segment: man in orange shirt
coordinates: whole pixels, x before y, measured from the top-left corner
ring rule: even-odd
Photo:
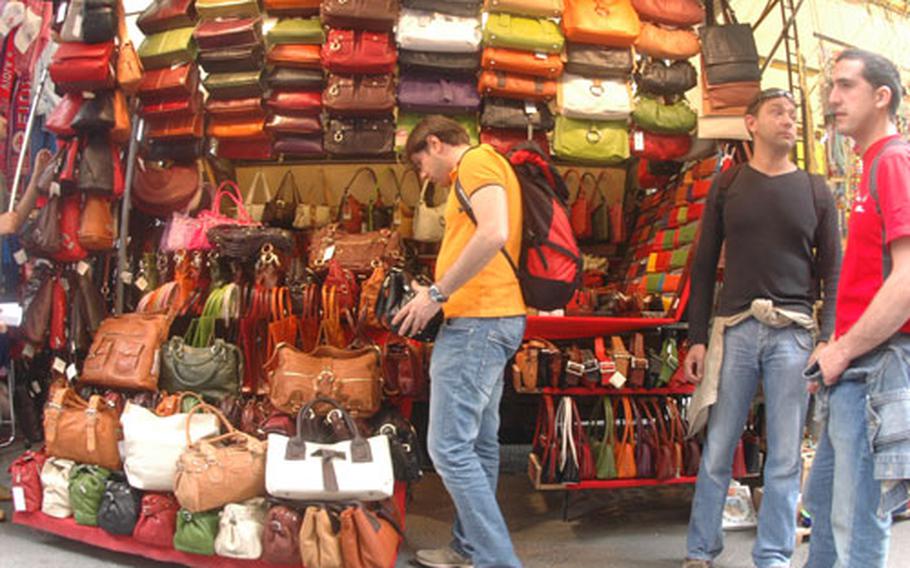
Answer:
[[[520,185],[509,162],[488,145],[470,147],[468,134],[458,123],[441,116],[429,116],[413,129],[406,143],[407,156],[423,178],[441,186],[453,185],[457,179],[469,198],[476,224],[461,207],[455,191],[450,191],[445,210],[445,231],[436,266],[434,285],[419,288],[418,294],[394,319],[402,336],[421,330],[442,309],[446,318],[435,340],[430,369],[431,380],[428,449],[435,466],[455,504],[457,514],[450,546],[442,549],[417,551],[416,562],[431,568],[490,567],[520,567],[496,498],[499,463],[499,408],[503,387],[503,369],[520,345],[526,325],[526,309],[517,277],[503,251],[513,258],[519,258],[522,226]]]

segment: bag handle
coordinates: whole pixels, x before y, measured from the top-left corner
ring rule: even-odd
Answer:
[[[243,203],[242,199],[242,195],[236,183],[230,180],[226,180],[219,185],[213,198],[212,212],[221,216],[221,203],[223,198],[227,197],[235,204],[237,215],[237,220],[250,224],[254,223]]]
[[[405,182],[409,175],[413,175],[413,176],[417,182],[418,187],[421,187],[421,183],[417,171],[413,168],[409,167],[404,169],[400,178],[396,177],[397,193],[397,199],[402,202],[411,207],[415,206],[417,203],[410,204],[405,201],[404,194]],[[418,195],[418,203],[419,201],[419,193]]]
[[[306,459],[306,441],[302,437],[304,419],[312,411],[315,415],[314,406],[318,404],[325,404],[333,407],[332,412],[339,412],[348,429],[354,436],[351,442],[351,462],[356,463],[367,463],[373,461],[371,449],[368,442],[360,433],[352,417],[342,406],[339,402],[327,397],[319,396],[302,407],[298,413],[296,421],[296,435],[288,440],[284,460],[293,461]]]
[[[594,174],[586,170],[580,177],[578,193],[576,195],[576,201],[583,196],[586,201],[593,202],[594,193],[596,193],[598,188],[598,178],[594,176]],[[585,188],[585,182],[589,180],[593,181],[593,185],[589,196]]]
[[[251,204],[263,203],[271,199],[271,192],[265,175],[262,169],[260,167],[255,173],[247,194],[247,202]],[[262,202],[254,200],[258,191],[261,187],[265,192],[265,198]]]
[[[283,200],[288,203],[296,203],[296,201],[299,197],[299,189],[292,169],[288,168],[285,172],[279,184],[279,188],[275,197]],[[290,180],[291,188],[286,188],[285,180]]]
[[[364,171],[369,172],[370,175],[375,186],[379,186],[377,176],[374,170],[370,166],[365,166],[358,169],[352,176],[343,190],[339,205],[338,222],[341,222],[342,209],[344,205],[345,200],[351,192],[352,187],[356,181]]]
[[[227,435],[235,434],[237,431],[227,418],[216,408],[203,401],[188,411],[186,421],[185,430],[187,445],[189,446],[193,444],[190,434],[191,419],[192,415],[202,410],[215,415],[227,430],[226,434],[211,439],[210,441],[214,441],[222,439]]]

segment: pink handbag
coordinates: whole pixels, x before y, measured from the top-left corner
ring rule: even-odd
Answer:
[[[160,249],[166,252],[174,252],[178,250],[191,250],[195,237],[202,229],[202,224],[200,220],[184,213],[180,212],[174,212],[168,220],[164,231],[161,238]]]
[[[241,192],[235,182],[226,179],[218,188],[213,198],[213,204],[211,209],[202,211],[197,217],[201,224],[201,230],[193,235],[190,248],[208,250],[214,247],[207,238],[207,231],[214,227],[227,224],[250,226],[260,226],[261,224],[253,219],[244,206]],[[223,197],[227,197],[235,204],[237,218],[230,217],[221,213],[221,205]]]

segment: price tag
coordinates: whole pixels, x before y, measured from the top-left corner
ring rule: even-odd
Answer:
[[[20,249],[13,255],[16,263],[20,266],[24,264],[28,261],[28,257],[24,249]]]
[[[67,279],[63,278],[61,279],[60,280],[60,284],[63,289],[68,292],[69,290],[69,283]]]
[[[144,276],[139,276],[136,280],[135,285],[140,291],[144,292],[148,287],[148,281],[146,280]]]
[[[401,225],[402,221],[402,216],[401,211],[399,207],[395,207],[393,213],[393,225],[397,227]]]
[[[76,365],[71,363],[71,364],[67,366],[66,371],[66,376],[69,381],[73,381],[77,377],[78,373]]]
[[[613,386],[618,389],[623,387],[627,380],[625,376],[618,372],[617,372],[609,379],[609,383]]]
[[[536,103],[532,101],[525,101],[525,113],[528,115],[533,115],[538,113],[538,111]]]
[[[36,380],[31,381],[31,389],[34,394],[40,394],[42,391],[40,383]]]
[[[132,283],[133,281],[133,275],[131,272],[127,271],[122,271],[120,275],[121,281],[128,285]]]
[[[82,93],[83,99],[90,100],[92,100],[96,98],[96,96],[95,92],[89,91],[83,91]]]
[[[334,255],[335,250],[335,246],[334,244],[329,246],[325,249],[323,256],[323,262],[328,262]]]
[[[52,181],[49,187],[49,193],[51,197],[60,196],[62,193],[61,187],[59,183],[55,181]]]
[[[27,358],[33,358],[34,356],[34,346],[30,343],[26,343],[25,347],[23,348],[22,355]]]
[[[77,268],[77,273],[82,276],[83,276],[89,271],[90,267],[90,266],[87,262],[83,261],[79,261],[76,268]]]
[[[343,220],[351,220],[352,216],[352,212],[350,208],[350,207],[345,206],[342,211],[342,216]]]
[[[52,365],[52,370],[58,373],[63,374],[66,370],[66,362],[62,359],[56,356]]]
[[[644,151],[644,133],[641,131],[635,131],[633,138],[634,149],[637,151]]]
[[[13,486],[11,489],[14,508],[15,512],[22,512],[26,510],[26,502],[25,495],[23,487],[19,486]]]

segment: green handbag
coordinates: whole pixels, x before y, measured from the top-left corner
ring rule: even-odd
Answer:
[[[184,336],[186,344],[192,347],[208,347],[212,342],[214,338],[215,328],[217,320],[222,318],[223,299],[225,291],[225,287],[220,287],[213,290],[209,295],[204,306],[202,314],[198,317],[192,320]]]
[[[658,98],[641,95],[636,102],[632,115],[633,121],[645,131],[670,134],[682,134],[691,132],[697,126],[697,114],[683,98],[671,104],[665,104]]]
[[[594,413],[591,419],[591,424],[596,424],[602,411],[604,415],[604,433],[598,437],[594,427],[589,427],[589,437],[592,454],[595,459],[596,478],[604,480],[617,478],[617,473],[613,448],[614,444],[614,431],[615,427],[612,407],[607,397],[602,397],[601,401],[595,406]]]
[[[673,251],[671,255],[670,268],[673,269],[684,268],[689,257],[690,250],[690,246],[687,245]]]
[[[203,82],[206,90],[220,99],[229,98],[244,98],[261,96],[263,92],[261,80],[261,70],[226,73],[213,73],[208,75]]]
[[[172,29],[145,37],[137,51],[142,64],[146,70],[169,67],[178,63],[193,62],[197,54],[197,48],[193,35],[194,27],[183,27],[185,28]]]
[[[279,22],[267,32],[267,43],[269,47],[277,45],[290,44],[322,44],[325,40],[324,31],[320,19],[316,17],[314,18],[286,18],[279,20]]]
[[[97,526],[97,516],[108,478],[111,474],[110,470],[94,465],[79,464],[75,466],[71,472],[68,485],[70,501],[76,523],[82,525]]]
[[[192,513],[181,507],[177,515],[176,530],[173,539],[174,549],[185,552],[203,555],[214,555],[215,551],[214,546],[219,527],[219,519],[220,509],[197,513]]]
[[[663,343],[660,356],[661,362],[660,372],[657,383],[657,387],[664,387],[668,385],[671,378],[679,366],[678,351],[676,341],[668,337]]]
[[[161,357],[161,370],[159,380],[159,389],[169,392],[191,391],[199,394],[209,401],[220,401],[226,397],[239,392],[243,371],[243,355],[236,346],[221,339],[216,339],[210,347],[192,347],[186,344],[182,337],[177,336],[172,338],[162,346]]]
[[[258,0],[196,0],[195,5],[195,11],[201,19],[231,18],[256,17],[260,15],[260,8]]]
[[[408,136],[413,129],[426,115],[403,112],[399,112],[396,125],[395,148],[397,152],[403,152]],[[470,141],[470,145],[474,146],[479,144],[479,130],[477,118],[475,114],[468,115],[454,115],[448,117],[459,123],[468,133]]]
[[[560,27],[551,20],[543,18],[538,19],[503,13],[492,13],[489,17],[483,31],[484,46],[497,47],[536,52],[553,53],[558,53],[562,52],[565,40]]]
[[[630,157],[628,130],[626,121],[597,121],[573,119],[561,115],[557,116],[553,144],[554,155],[566,160],[596,164],[618,164]]]

